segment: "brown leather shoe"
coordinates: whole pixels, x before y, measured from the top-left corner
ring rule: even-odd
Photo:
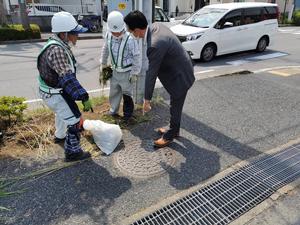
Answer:
[[[160,148],[162,148],[170,144],[173,140],[167,140],[162,137],[154,141],[154,146]]]
[[[161,127],[162,128],[158,128],[158,130],[157,130],[159,134],[163,134],[162,135],[166,133],[168,130],[167,128]],[[175,134],[174,137],[175,138],[180,136],[179,133],[179,132]]]

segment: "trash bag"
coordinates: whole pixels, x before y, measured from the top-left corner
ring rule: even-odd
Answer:
[[[110,155],[115,149],[121,140],[122,136],[122,132],[119,126],[119,125],[112,124],[106,123],[100,120],[85,120],[83,123],[83,128],[91,132],[93,136],[95,144],[107,155]]]

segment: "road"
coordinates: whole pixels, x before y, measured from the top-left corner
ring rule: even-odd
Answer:
[[[184,193],[197,185],[202,185],[217,174],[221,173],[242,161],[246,162],[259,155],[294,140],[300,141],[300,79],[298,67],[285,68],[289,66],[299,66],[299,34],[293,33],[292,28],[286,28],[278,34],[275,45],[264,54],[264,58],[254,58],[261,55],[251,52],[219,57],[212,63],[196,63],[195,69],[197,76],[200,80],[195,83],[188,93],[182,116],[181,136],[166,149],[153,151],[149,146],[158,135],[154,130],[168,124],[169,114],[168,106],[164,104],[155,105],[150,113],[151,121],[139,124],[128,130],[123,130],[124,147],[110,156],[100,156],[79,165],[61,170],[35,180],[21,181],[13,190],[27,190],[22,193],[2,200],[1,205],[12,210],[3,213],[8,225],[64,225],[69,224],[108,225],[125,224],[124,220],[131,216],[157,204],[162,205],[165,199],[171,199],[176,195]],[[40,44],[12,46],[24,51],[17,56],[17,51],[8,50],[11,46],[1,46],[1,60],[11,65],[1,64],[1,91],[15,93],[27,91],[28,97],[35,86],[34,54],[37,54]],[[78,78],[91,90],[98,88],[96,72],[101,41],[80,41],[79,48],[74,50],[82,64]],[[295,217],[288,215],[288,221],[281,223],[287,216],[279,219],[273,216],[274,221],[261,216],[247,224],[296,224],[299,219],[296,208],[299,198],[289,196],[289,204],[283,212],[290,211]],[[35,163],[21,163],[17,160],[2,161],[0,163],[0,170],[5,175],[13,176],[24,171],[36,169]],[[200,78],[211,77],[233,71],[247,69],[258,73],[235,76],[226,76],[207,79]],[[157,90],[166,101],[169,97],[161,90]],[[63,151],[60,147],[57,152],[62,155],[54,156],[63,159]],[[16,88],[24,85],[24,89],[11,88],[14,80]],[[153,171],[163,172],[154,176],[148,173]],[[3,76],[3,71],[10,72],[10,76]],[[139,171],[144,177],[134,175]],[[12,67],[13,59],[18,63]],[[14,55],[13,58],[3,56],[5,55]],[[269,223],[261,223],[266,218]],[[265,69],[269,72],[257,72]],[[150,161],[148,155],[153,155]],[[276,211],[274,215],[281,216]],[[16,71],[23,71],[22,75]]]
[[[195,74],[200,78],[211,76],[215,76],[224,73],[229,73],[238,70],[244,70],[257,71],[276,67],[299,66],[300,60],[298,56],[300,48],[298,43],[300,38],[300,28],[294,27],[280,28],[278,34],[275,39],[275,44],[267,49],[264,53],[259,54],[252,51],[241,53],[217,57],[214,61],[207,63],[196,62],[195,69]],[[27,100],[31,100],[39,98],[37,92],[37,80],[38,72],[36,68],[36,58],[44,43],[27,43],[25,44],[20,44],[0,45],[0,96],[7,95],[24,96]],[[78,46],[73,50],[79,65],[78,70],[78,78],[86,89],[90,91],[99,90],[98,77],[98,70],[100,50],[103,44],[103,39],[97,39],[93,40],[82,40],[78,42]]]

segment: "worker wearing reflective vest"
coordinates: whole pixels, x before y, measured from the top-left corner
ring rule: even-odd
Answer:
[[[111,64],[114,73],[110,79],[110,92],[109,94],[110,110],[109,114],[117,117],[119,110],[120,103],[123,96],[123,118],[126,123],[132,116],[134,108],[133,95],[133,82],[135,82],[137,76],[140,72],[141,68],[141,61],[139,53],[138,41],[125,30],[125,24],[123,20],[123,15],[117,11],[112,11],[108,16],[107,20],[108,30],[106,36],[105,43],[102,49],[101,57],[100,61],[102,70],[110,64]],[[110,58],[110,62],[108,64],[108,58]]]
[[[81,160],[90,157],[90,153],[83,151],[80,145],[80,132],[82,129],[82,120],[81,113],[75,101],[80,100],[82,101],[84,107],[84,111],[89,111],[92,107],[89,99],[89,95],[76,78],[76,61],[69,45],[75,45],[78,38],[78,34],[87,30],[87,29],[78,24],[74,17],[69,12],[60,12],[53,15],[51,22],[52,30],[54,34],[48,41],[39,54],[37,62],[37,66],[40,74],[39,79],[39,92],[41,97],[45,103],[55,114],[55,128],[56,128],[54,141],[57,143],[64,142],[65,154],[66,161],[70,161]]]

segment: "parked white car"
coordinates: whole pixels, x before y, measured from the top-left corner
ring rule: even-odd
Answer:
[[[161,8],[157,6],[155,6],[155,10],[154,17],[155,22],[163,23],[165,26],[170,27],[180,23],[184,20],[183,19],[181,20],[177,20],[174,18],[169,18],[165,13],[162,8]]]
[[[197,59],[201,58],[204,62],[210,61],[216,56],[231,53],[255,49],[259,52],[263,52],[273,41],[274,35],[278,29],[278,20],[279,12],[276,4],[252,2],[248,2],[246,3],[235,3],[215,4],[204,7],[194,13],[180,24],[177,25],[170,28],[178,37],[187,51],[193,59]]]

